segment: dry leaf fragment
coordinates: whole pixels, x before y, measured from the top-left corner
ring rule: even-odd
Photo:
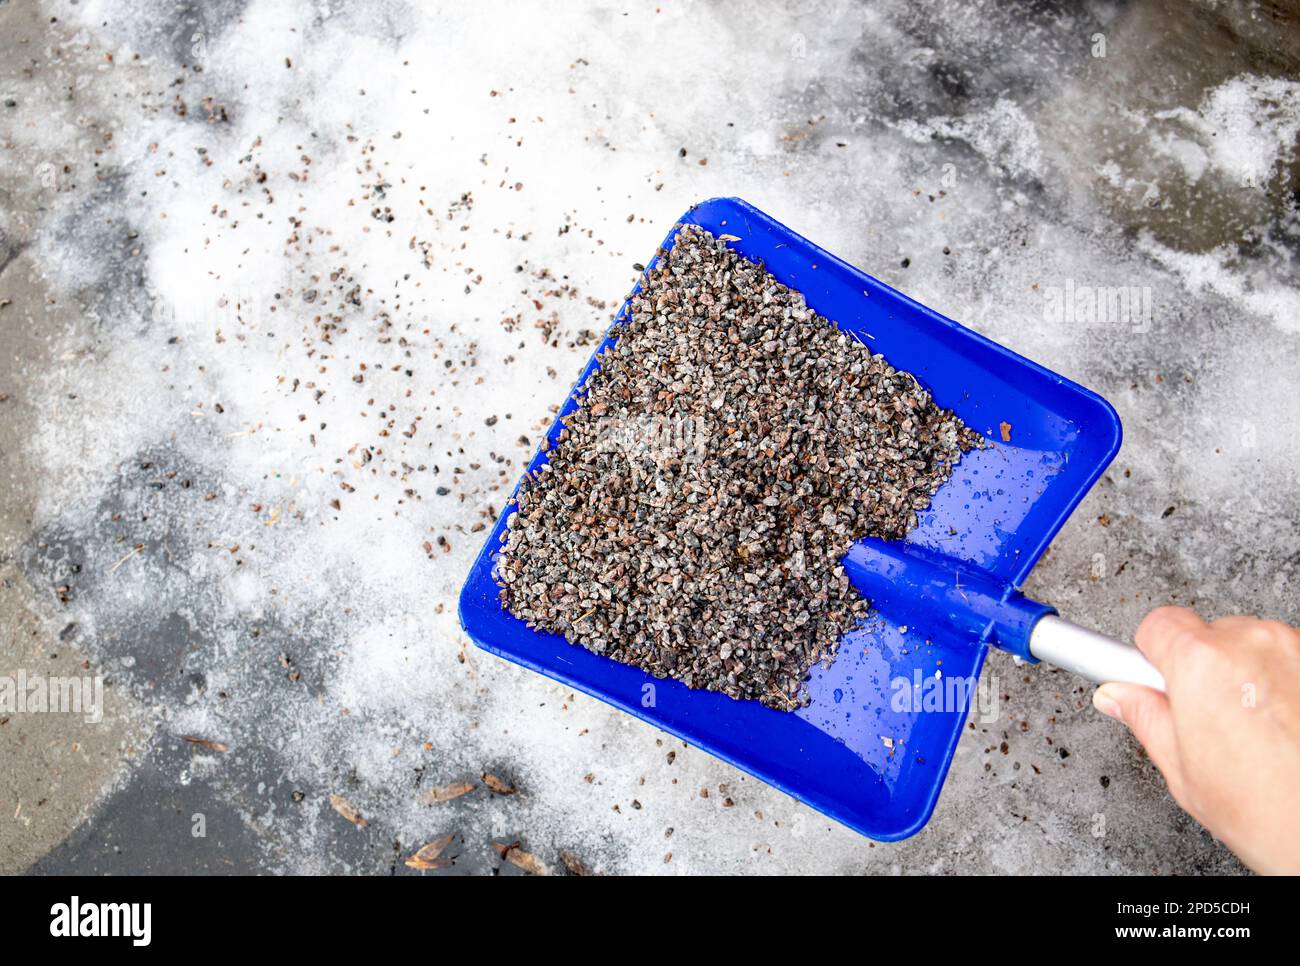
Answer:
[[[424,793],[423,798],[430,803],[441,803],[455,799],[468,793],[477,787],[474,783],[466,782],[461,782],[430,788]]]
[[[1003,421],[999,423],[999,426],[1002,442],[1011,442],[1011,434],[1012,426],[1009,422]]]
[[[455,838],[455,833],[452,833],[426,844],[405,861],[405,866],[416,869],[438,869],[447,867],[451,864],[450,860],[440,858],[441,854]]]
[[[485,773],[481,776],[483,782],[493,794],[506,795],[516,794],[516,788],[493,774],[489,773]]]
[[[228,751],[228,747],[222,743],[192,735],[180,735],[179,738],[183,741],[198,745],[212,751],[223,754]]]
[[[547,875],[546,867],[535,855],[522,850],[517,844],[507,848],[504,854],[504,859],[527,873],[533,875]]]
[[[330,793],[329,802],[337,813],[360,828],[367,828],[369,823],[354,805],[346,799],[336,794]]]
[[[570,874],[577,876],[590,876],[594,874],[572,850],[561,850],[559,854],[562,861],[565,867]]]
[[[409,868],[421,870],[436,870],[450,867],[452,863],[450,860],[438,858],[427,860],[421,859],[418,854],[407,859],[404,864]]]

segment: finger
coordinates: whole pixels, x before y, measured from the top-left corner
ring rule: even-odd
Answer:
[[[1231,637],[1250,637],[1263,626],[1264,622],[1255,617],[1241,616],[1229,616],[1216,619],[1208,624],[1212,629]]]
[[[1094,692],[1093,703],[1098,710],[1121,721],[1127,725],[1164,777],[1175,799],[1182,803],[1183,775],[1179,750],[1169,703],[1165,695],[1140,685],[1111,682],[1103,685]]]
[[[1282,622],[1242,616],[1232,616],[1218,619],[1211,624],[1219,643],[1229,647],[1247,647],[1265,651],[1276,651],[1279,647],[1284,648],[1289,644],[1293,647],[1300,641],[1295,629]]]
[[[1140,624],[1135,635],[1135,643],[1157,668],[1167,675],[1170,662],[1179,651],[1208,638],[1209,627],[1195,612],[1185,608],[1165,606],[1151,611]]]

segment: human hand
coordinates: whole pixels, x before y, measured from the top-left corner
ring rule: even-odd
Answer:
[[[1162,773],[1175,800],[1250,867],[1265,874],[1300,874],[1300,632],[1286,624],[1246,617],[1226,617],[1207,624],[1190,609],[1163,606],[1149,613],[1136,632],[1137,645],[1165,677],[1167,694],[1132,684],[1106,683],[1093,694],[1095,708],[1127,724]]]

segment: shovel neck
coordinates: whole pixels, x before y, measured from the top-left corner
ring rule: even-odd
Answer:
[[[1006,596],[991,608],[990,619],[985,638],[986,642],[1015,655],[1028,663],[1037,663],[1038,659],[1030,651],[1030,639],[1034,628],[1044,616],[1057,614],[1056,608],[1033,600],[1011,588],[1007,588]]]
[[[1029,648],[1030,633],[1043,616],[1056,613],[1055,608],[1026,598],[1016,588],[980,569],[902,541],[867,540],[857,544],[844,561],[845,572],[876,609],[896,623],[926,628],[934,637],[949,637],[969,643],[973,639],[1009,652],[1028,662],[1037,663]]]

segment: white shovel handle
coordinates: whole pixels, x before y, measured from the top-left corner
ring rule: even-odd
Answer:
[[[1096,683],[1119,682],[1139,684],[1161,692],[1166,690],[1163,676],[1136,647],[1072,623],[1055,615],[1045,615],[1034,625],[1029,638],[1029,652],[1036,658],[1080,675]]]

